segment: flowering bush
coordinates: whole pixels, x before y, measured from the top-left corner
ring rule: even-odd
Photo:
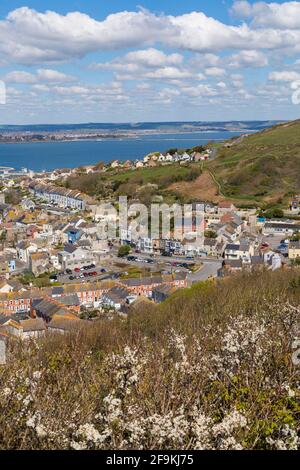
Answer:
[[[297,294],[290,286],[289,279],[280,280],[283,291],[280,296],[266,292],[259,297],[255,290],[243,305],[238,297],[238,306],[232,301],[231,284],[205,287],[201,286],[189,297],[184,297],[184,308],[179,298],[151,312],[142,312],[126,321],[100,321],[79,334],[66,337],[52,337],[25,347],[16,343],[12,345],[8,364],[0,369],[0,447],[23,449],[203,449],[235,450],[248,449],[300,449],[299,426],[299,371],[291,359],[292,354],[291,343],[299,335],[300,313]],[[275,274],[269,274],[271,285],[276,285]],[[261,279],[248,278],[248,282],[260,284]],[[238,290],[241,280],[234,280]]]

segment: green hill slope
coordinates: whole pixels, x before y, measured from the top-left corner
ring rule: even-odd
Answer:
[[[282,204],[286,202],[289,196],[300,191],[300,120],[278,125],[259,133],[248,136],[243,139],[232,140],[230,148],[223,146],[219,151],[216,159],[209,164],[209,168],[220,184],[223,195],[240,203],[244,201],[256,203],[263,205],[274,204]]]

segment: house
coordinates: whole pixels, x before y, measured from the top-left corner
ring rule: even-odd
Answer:
[[[117,168],[121,165],[120,164],[118,160],[115,160],[111,162],[110,167],[113,168]]]
[[[22,339],[27,340],[25,339],[39,338],[45,335],[46,331],[46,326],[44,321],[40,318],[29,318],[31,319],[20,320],[19,323],[21,327],[22,331]]]
[[[123,168],[130,169],[132,166],[132,161],[128,160],[126,160],[123,164]]]
[[[153,254],[152,239],[147,237],[142,237],[144,238],[139,238],[138,243],[137,241],[137,246],[142,252],[151,254],[152,252]]]
[[[253,255],[255,256],[251,256],[251,260],[250,261],[252,270],[253,269],[262,269],[264,266],[264,260],[263,256],[257,255]]]
[[[243,268],[243,264],[241,259],[227,259],[223,261],[222,266],[218,271],[217,276],[218,277],[225,277],[234,273],[241,271]]]
[[[68,243],[73,244],[77,242],[80,238],[82,234],[82,232],[80,229],[74,228],[69,228],[67,231],[67,233]]]
[[[217,249],[219,241],[215,238],[205,238],[204,241],[204,246],[203,250],[206,254],[208,256],[218,256],[218,249]]]
[[[30,254],[29,263],[29,268],[32,273],[36,276],[37,276],[44,273],[49,271],[51,268],[50,264],[49,253],[47,252],[36,252],[38,253],[34,253]]]
[[[298,258],[300,258],[300,241],[290,241],[288,248],[288,255],[289,259],[294,260]]]
[[[300,225],[294,224],[296,223],[282,222],[276,222],[270,221],[272,222],[266,222],[261,232],[265,235],[273,234],[276,235],[276,234],[283,235],[291,235],[300,231]]]
[[[114,287],[107,292],[103,294],[102,299],[102,304],[107,307],[112,308],[116,310],[120,310],[122,306],[126,303],[126,300],[130,293],[126,288],[118,287]]]
[[[251,244],[247,243],[241,243],[239,244],[227,244],[225,247],[224,254],[224,258],[234,260],[239,259],[243,261],[244,262],[250,262],[251,258],[254,254],[254,248]]]
[[[87,201],[86,199],[79,191],[51,185],[47,184],[40,184],[35,182],[29,183],[29,189],[34,195],[36,197],[45,201],[49,204],[58,206],[67,209],[67,208],[77,210],[85,210]]]
[[[7,281],[6,279],[1,281],[0,282],[0,293],[8,293],[13,292],[24,291],[26,290],[21,283],[15,280],[8,279]]]
[[[23,209],[23,210],[28,211],[32,211],[36,208],[36,204],[30,199],[29,198],[25,198],[21,201],[21,205]]]
[[[95,254],[90,251],[72,244],[67,244],[64,248],[64,250],[58,253],[58,260],[63,269],[68,269],[66,268],[72,269],[78,266],[85,264],[90,264],[95,263]]]
[[[32,301],[32,305],[31,314],[33,317],[37,317],[42,318],[45,322],[49,323],[54,315],[65,315],[69,314],[75,316],[76,316],[77,312],[65,305],[59,300],[53,298],[47,297],[45,298],[37,299]]]
[[[232,202],[223,201],[218,204],[218,213],[220,214],[224,214],[228,212],[232,212],[236,210],[236,208]]]
[[[179,288],[187,287],[187,276],[185,272],[180,272],[172,275],[166,276],[153,276],[137,279],[130,279],[119,281],[119,285],[120,284],[124,286],[132,293],[139,296],[152,297],[153,289],[165,284]]]
[[[54,314],[47,326],[48,328],[48,332],[64,334],[73,332],[78,330],[84,326],[86,322],[71,314],[64,314],[62,315]]]
[[[29,264],[29,258],[31,254],[37,252],[38,248],[38,244],[34,243],[24,240],[25,241],[20,241],[16,246],[17,253],[18,259],[26,264]]]
[[[179,289],[175,288],[177,287],[166,285],[161,285],[163,286],[159,286],[153,289],[152,294],[152,299],[153,299],[155,303],[160,303],[166,300]]]

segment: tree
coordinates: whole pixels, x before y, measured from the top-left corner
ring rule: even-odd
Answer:
[[[264,214],[265,217],[269,219],[274,218],[281,218],[285,215],[284,214],[282,210],[283,209],[277,208],[273,208],[273,209],[266,210],[268,211]]]
[[[129,245],[124,245],[120,246],[120,247],[118,251],[118,257],[123,257],[127,256],[130,252],[131,249]]]
[[[205,237],[208,238],[217,238],[217,233],[215,231],[211,230],[206,230],[205,233]]]

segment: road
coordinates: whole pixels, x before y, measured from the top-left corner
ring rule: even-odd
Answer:
[[[222,267],[222,261],[217,260],[219,261],[213,260],[215,261],[208,261],[204,262],[203,267],[201,268],[196,272],[192,273],[188,275],[188,283],[191,284],[195,282],[205,281],[206,280],[211,277],[216,277],[218,269]]]
[[[148,268],[151,272],[164,271],[173,272],[178,269],[188,273],[188,269],[172,266],[173,262],[192,264],[202,263],[204,265],[197,272],[188,274],[188,279],[190,283],[205,280],[211,276],[216,276],[218,270],[221,265],[221,261],[216,258],[203,257],[198,257],[192,260],[184,257],[174,256],[156,256],[152,259],[153,263],[148,263],[140,261],[128,261],[127,258],[121,258],[114,256],[110,261],[110,266],[105,268],[106,272],[101,272],[104,266],[99,266],[85,271],[75,272],[73,269],[72,274],[58,274],[58,281],[62,284],[77,284],[83,282],[94,282],[102,280],[112,279],[112,276],[116,276],[121,272],[126,272],[126,267],[122,268],[113,265],[116,263],[132,266],[136,266],[140,268]],[[150,259],[150,255],[144,254],[134,254],[140,259]],[[90,272],[97,272],[97,276],[85,276],[80,278],[79,276]],[[70,279],[70,276],[74,276],[76,279]]]

